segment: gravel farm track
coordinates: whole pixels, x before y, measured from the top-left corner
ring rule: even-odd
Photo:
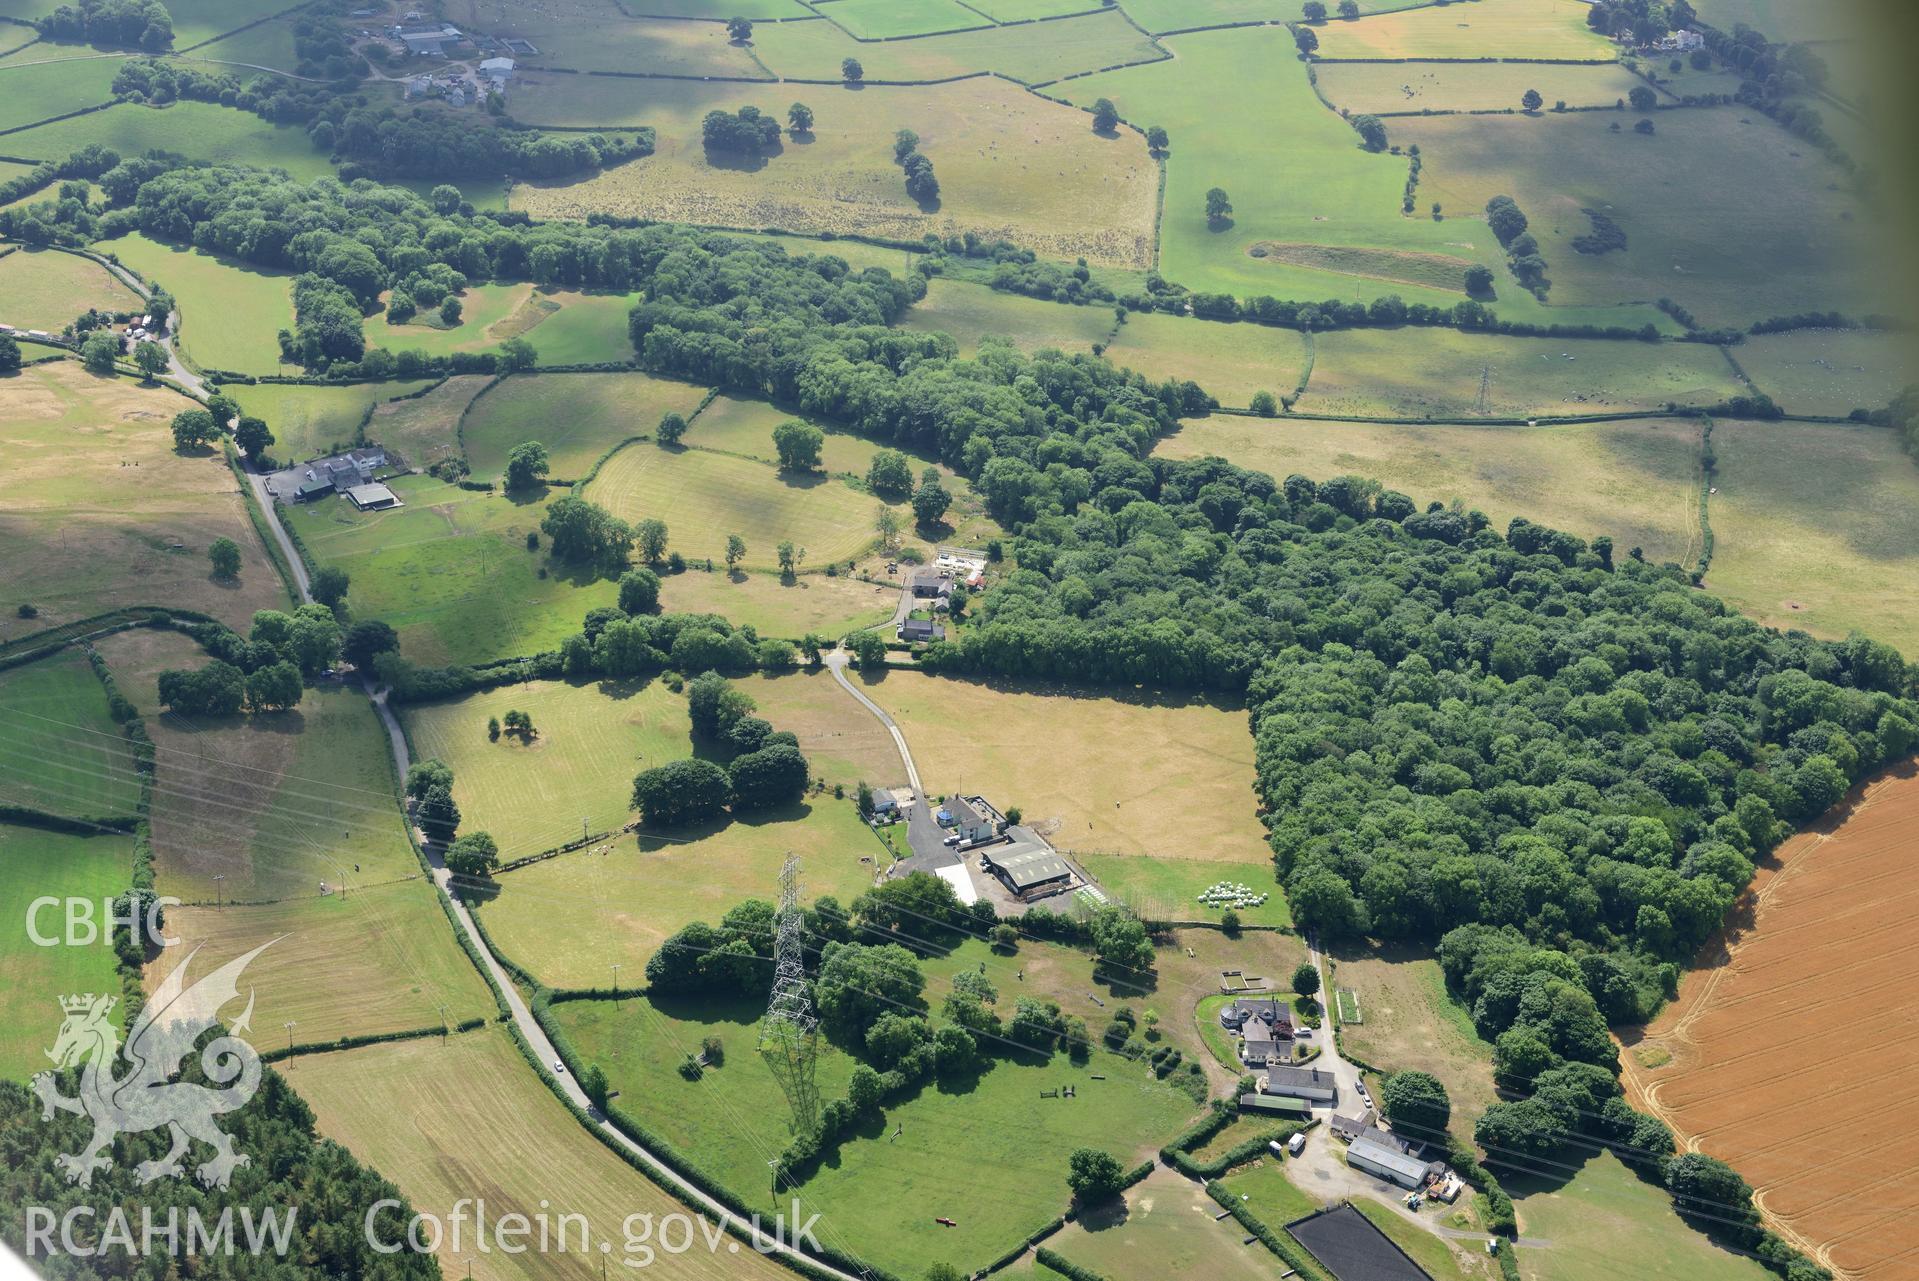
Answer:
[[[1751,890],[1668,1006],[1623,1055],[1629,1094],[1672,1126],[1682,1145],[1729,1161],[1753,1184],[1760,1207],[1774,1226],[1842,1277],[1890,1281],[1919,1271],[1919,1190],[1910,1156],[1919,1136],[1919,984],[1912,980],[1919,947],[1909,927],[1919,896],[1909,865],[1919,841],[1919,770],[1908,762],[1863,784],[1824,820],[1787,841],[1760,867]]]

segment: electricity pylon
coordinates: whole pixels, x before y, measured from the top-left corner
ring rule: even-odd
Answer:
[[[816,1084],[817,1022],[805,981],[803,946],[804,923],[799,904],[799,858],[789,852],[780,875],[780,901],[776,922],[774,982],[760,1032],[759,1049],[790,1103],[795,1133],[809,1133],[817,1123],[818,1097]]]

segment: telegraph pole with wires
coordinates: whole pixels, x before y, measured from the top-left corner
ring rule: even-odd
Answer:
[[[775,979],[760,1031],[759,1050],[788,1098],[795,1133],[810,1133],[817,1123],[818,1097],[816,1082],[817,1021],[806,984],[803,949],[804,921],[799,905],[799,858],[789,851],[780,875],[780,903],[776,920]]]

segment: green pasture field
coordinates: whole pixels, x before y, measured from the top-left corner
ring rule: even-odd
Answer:
[[[637,15],[688,18],[701,18],[723,22],[733,16],[744,16],[754,20],[802,20],[810,17],[806,8],[795,0],[746,0],[742,3],[735,3],[731,0],[624,0],[623,7]]]
[[[48,15],[57,7],[56,0],[0,0],[0,17],[6,17],[29,23],[34,19]],[[31,39],[33,33],[23,30],[19,34],[21,39]],[[10,46],[14,42],[10,39],[0,41],[0,45]]]
[[[610,457],[584,495],[627,521],[660,518],[669,528],[669,549],[691,558],[723,560],[729,534],[741,534],[748,549],[742,566],[750,569],[776,566],[776,543],[787,539],[808,550],[807,563],[819,565],[857,555],[874,541],[873,514],[879,500],[825,474],[791,475],[768,463],[700,449],[664,450],[649,442],[634,442]],[[902,506],[902,526],[912,522]]]
[[[989,335],[1005,336],[1024,352],[1053,347],[1070,352],[1085,351],[1106,340],[1114,327],[1113,310],[1102,306],[1071,306],[993,290],[985,285],[935,278],[930,281],[926,298],[912,306],[899,322],[901,328],[944,332],[956,339],[963,357],[976,354],[981,339]]]
[[[1371,1198],[1360,1198],[1352,1202],[1357,1209],[1435,1281],[1495,1281],[1501,1274],[1493,1259],[1485,1254],[1477,1241],[1461,1240],[1456,1247],[1445,1238],[1412,1224],[1395,1209]],[[1450,1213],[1441,1202],[1430,1201],[1422,1211],[1424,1218],[1435,1219]]]
[[[1838,639],[1855,628],[1912,656],[1919,655],[1919,470],[1888,429],[1863,426],[1719,422],[1712,437],[1718,463],[1709,513],[1716,544],[1706,588],[1764,624]]]
[[[1083,1216],[1070,1223],[1044,1244],[1070,1262],[1103,1276],[1203,1276],[1220,1281],[1270,1281],[1281,1272],[1277,1260],[1259,1244],[1241,1246],[1244,1231],[1233,1221],[1214,1222],[1220,1208],[1201,1187],[1167,1169],[1160,1169],[1125,1194],[1123,1211]],[[1046,1269],[1037,1269],[1035,1275],[1051,1277]]]
[[[531,314],[521,315],[522,308],[532,309],[534,289],[530,284],[470,284],[459,296],[463,308],[460,320],[449,327],[441,322],[436,309],[421,309],[411,321],[393,325],[383,312],[367,317],[364,326],[368,348],[382,347],[392,351],[419,350],[431,355],[448,355],[456,351],[477,351],[490,348],[512,334],[503,332],[496,338],[491,332],[496,326],[521,331]]]
[[[1548,264],[1553,302],[1594,306],[1669,296],[1691,310],[1702,325],[1744,324],[1768,316],[1813,311],[1884,312],[1886,272],[1875,282],[1867,269],[1876,235],[1872,213],[1847,192],[1842,173],[1813,148],[1801,144],[1761,114],[1738,106],[1659,113],[1655,137],[1638,135],[1628,114],[1409,118],[1388,123],[1395,142],[1422,147],[1421,205],[1439,199],[1450,212],[1476,214],[1497,194],[1510,194],[1526,214]],[[1613,218],[1629,238],[1628,248],[1600,255],[1579,254],[1569,242],[1590,229],[1587,207]],[[1497,272],[1502,314],[1516,289],[1503,264]]]
[[[10,130],[112,100],[111,86],[120,66],[120,59],[79,56],[82,50],[75,48],[71,57],[42,61],[31,61],[17,65],[0,62],[0,130]],[[6,43],[8,33],[0,35],[0,43]],[[14,151],[10,144],[3,149]]]
[[[712,571],[695,569],[663,579],[660,606],[670,613],[719,613],[738,626],[753,626],[761,635],[797,639],[810,632],[833,639],[891,619],[898,592],[893,588],[881,589],[846,576],[833,577],[820,573],[806,573],[786,581],[777,572],[757,571],[728,575],[722,566]]]
[[[546,446],[554,478],[581,480],[607,452],[631,436],[649,435],[668,411],[691,416],[705,393],[700,387],[635,373],[520,374],[506,379],[472,403],[460,423],[459,438],[476,479],[497,480],[503,475],[508,452],[523,440],[537,440]]]
[[[198,47],[191,57],[217,63],[250,64],[293,73],[298,64],[291,20],[275,20],[234,33]],[[254,74],[244,66],[216,66],[209,69],[232,74],[244,81]]]
[[[98,645],[124,695],[141,710],[158,753],[150,822],[159,890],[191,902],[252,901],[313,896],[322,882],[351,889],[415,875],[419,868],[403,827],[384,730],[359,689],[333,683],[308,688],[298,707],[283,714],[192,717],[160,712],[156,685],[162,669],[197,669],[209,661],[205,652],[180,632],[138,629],[106,638]]]
[[[282,371],[277,331],[293,328],[292,275],[254,269],[199,250],[151,240],[136,231],[103,247],[149,283],[162,285],[179,303],[178,333],[187,356],[202,368],[228,369],[264,375]]]
[[[1541,93],[1547,112],[1562,99],[1569,107],[1610,106],[1643,82],[1617,63],[1590,65],[1431,62],[1425,63],[1328,63],[1316,68],[1319,89],[1335,106],[1356,113],[1386,113],[1521,110],[1521,98],[1529,88]]]
[[[838,80],[842,59],[853,56],[861,62],[867,80],[926,80],[992,71],[1032,85],[1099,68],[1152,60],[1163,56],[1156,44],[1115,9],[1062,20],[880,43],[857,41],[831,22],[796,22],[758,27],[754,33],[754,52],[775,74],[785,78]],[[812,103],[816,109],[834,100],[823,90]],[[925,137],[927,132],[915,121],[912,126]]]
[[[930,1084],[851,1138],[798,1189],[803,1213],[819,1212],[849,1250],[900,1275],[923,1275],[931,1264],[946,1261],[968,1272],[988,1264],[1065,1210],[1068,1196],[1061,1170],[1063,1154],[1088,1144],[1111,1151],[1129,1168],[1174,1134],[1196,1110],[1188,1097],[1102,1048],[1081,1068],[1060,1053],[1048,1061],[995,1059],[975,1080],[957,1086]],[[554,1016],[574,1040],[584,1060],[600,1064],[618,1094],[615,1103],[749,1203],[772,1208],[765,1161],[785,1144],[789,1112],[773,1075],[751,1050],[760,1008],[747,1000],[637,998],[623,1002],[573,1002],[554,1007]],[[725,1065],[689,1083],[673,1069],[706,1035],[719,1035],[727,1052]],[[829,1045],[821,1051],[817,1078],[822,1099],[840,1096],[854,1061]],[[1073,1084],[1078,1097],[1042,1099],[1039,1091]]]
[[[229,959],[274,940],[246,970],[246,983],[257,991],[256,1045],[266,1049],[276,1035],[285,1044],[285,1022],[294,1020],[293,1039],[299,1043],[323,1043],[336,1039],[442,1026],[442,1005],[447,1025],[493,1014],[495,1008],[485,984],[455,938],[453,928],[435,899],[437,892],[417,871],[414,878],[319,895],[312,886],[299,897],[267,904],[170,908],[166,925],[185,945],[168,950],[148,967],[148,989],[196,946],[203,946],[205,958]]]
[[[1754,336],[1733,350],[1735,359],[1758,388],[1773,397],[1789,413],[1844,416],[1857,408],[1882,408],[1904,387],[1919,381],[1910,335],[1894,332],[1821,330]]]
[[[1458,272],[1478,261],[1501,272],[1500,315],[1525,321],[1664,321],[1650,305],[1616,317],[1541,305],[1505,281],[1503,254],[1483,222],[1475,218],[1404,217],[1399,213],[1410,163],[1406,157],[1365,152],[1352,128],[1318,100],[1283,26],[1192,33],[1166,39],[1173,60],[1080,78],[1058,86],[1058,91],[1087,108],[1099,97],[1110,98],[1129,122],[1169,130],[1158,271],[1196,290],[1302,299],[1341,298],[1368,302],[1387,293],[1448,308],[1460,300],[1458,276],[1439,287],[1415,283],[1430,279],[1437,260],[1456,260]],[[1253,256],[1253,249],[1274,245],[1373,251],[1356,262],[1294,254]],[[1234,208],[1225,224],[1211,225],[1205,213],[1205,195],[1215,185],[1227,191]],[[1220,129],[1217,121],[1227,117],[1267,121],[1259,129]],[[1425,210],[1431,200],[1422,179],[1416,207]],[[1392,143],[1402,140],[1394,120],[1387,128]],[[1449,201],[1455,214],[1471,211]]]
[[[607,293],[580,293],[540,290],[528,312],[516,315],[494,329],[497,337],[523,336],[535,346],[541,365],[596,364],[633,360],[636,356],[629,337],[628,316],[638,296]],[[517,333],[509,332],[524,324]]]
[[[98,264],[77,255],[52,250],[23,247],[0,256],[0,310],[8,324],[20,329],[42,329],[56,334],[90,308],[111,312],[132,311],[141,304],[133,291]]]
[[[1318,26],[1319,56],[1325,59],[1356,58],[1501,58],[1613,60],[1617,47],[1586,25],[1587,6],[1579,0],[1477,0],[1471,5],[1423,7],[1351,21],[1331,21]]]
[[[1361,1059],[1389,1071],[1416,1069],[1430,1072],[1446,1086],[1456,1117],[1475,1118],[1497,1099],[1491,1072],[1492,1047],[1478,1036],[1468,1009],[1449,994],[1439,965],[1430,955],[1407,951],[1393,951],[1338,958],[1331,985],[1355,990],[1361,1003],[1363,1023],[1342,1025],[1340,1047]]]
[[[1142,916],[1158,919],[1218,921],[1226,910],[1199,902],[1196,895],[1219,882],[1242,884],[1269,896],[1263,906],[1234,908],[1243,924],[1288,927],[1294,923],[1283,891],[1267,868],[1245,862],[1201,860],[1169,860],[1121,854],[1084,854],[1079,860],[1111,898],[1123,903]]]
[[[130,886],[134,841],[125,835],[78,836],[13,825],[0,825],[0,936],[0,957],[4,957],[7,981],[0,990],[0,1079],[21,1081],[51,1066],[43,1051],[53,1045],[62,1020],[60,997],[88,993],[119,995],[120,988],[115,954],[110,944],[38,946],[29,933],[29,910],[37,898],[76,899],[90,901],[96,923],[103,918],[107,903]],[[42,936],[64,937],[65,923],[61,906],[42,910],[33,924]],[[118,1003],[110,1016],[116,1027],[124,1023]]]
[[[408,475],[388,482],[406,506],[385,512],[360,512],[340,497],[280,509],[319,565],[338,565],[352,575],[351,601],[357,618],[380,618],[397,628],[406,657],[424,664],[467,663],[552,649],[577,629],[586,610],[613,603],[618,593],[614,579],[548,560],[544,537],[540,551],[526,549],[526,534],[537,531],[549,501],[567,494],[551,488],[538,498],[466,491],[422,475]]]
[[[277,459],[303,461],[353,445],[366,412],[393,397],[415,392],[429,385],[425,380],[409,382],[323,386],[280,384],[235,385],[226,390],[242,407],[244,413],[265,419],[276,439],[268,452]]]
[[[1270,391],[1276,398],[1291,396],[1305,370],[1306,344],[1301,332],[1250,324],[1213,322],[1154,313],[1131,314],[1105,353],[1113,363],[1136,370],[1155,381],[1170,378],[1193,380],[1227,406],[1244,408],[1258,390]]]
[[[706,1250],[701,1234],[721,1231],[707,1219],[690,1226],[699,1247],[666,1255],[652,1236],[654,1255],[625,1252],[624,1225],[638,1232],[638,1214],[655,1224],[691,1212],[599,1140],[553,1097],[503,1029],[492,1027],[446,1039],[432,1038],[298,1057],[275,1066],[315,1112],[319,1131],[392,1180],[415,1209],[445,1224],[463,1209],[468,1215],[458,1251],[446,1232],[437,1255],[440,1275],[498,1281],[548,1281],[599,1275],[592,1261],[604,1244],[614,1261],[651,1259],[646,1268],[678,1281],[788,1281],[793,1273],[748,1248]],[[472,1233],[471,1198],[485,1197],[488,1218],[518,1214],[528,1222],[552,1224],[557,1242],[562,1216],[580,1215],[590,1227],[591,1241],[582,1248],[578,1227],[569,1228],[568,1255],[552,1251],[505,1252],[491,1232],[484,1253]],[[737,1053],[750,1061],[750,1049],[742,1044]]]
[[[845,906],[870,886],[884,848],[859,818],[852,801],[821,795],[794,806],[656,837],[628,834],[611,839],[603,853],[598,845],[497,875],[497,893],[480,908],[489,933],[502,952],[551,986],[606,986],[611,980],[610,965],[621,964],[623,984],[639,985],[645,963],[668,936],[693,920],[714,921],[746,898],[777,900],[780,868],[789,852],[802,858],[804,893],[809,900],[831,893]]]
[[[841,26],[857,38],[865,40],[927,35],[987,25],[981,17],[951,0],[822,0],[814,9],[829,21]]]
[[[1291,1239],[1284,1231],[1284,1225],[1313,1213],[1321,1208],[1317,1201],[1293,1183],[1285,1173],[1285,1162],[1278,1160],[1263,1160],[1257,1164],[1245,1167],[1221,1180],[1226,1189],[1243,1202],[1247,1210],[1276,1233]],[[1309,1143],[1333,1142],[1324,1128],[1307,1139]]]
[[[1630,1242],[1633,1275],[1663,1281],[1762,1281],[1770,1275],[1755,1259],[1728,1251],[1678,1217],[1666,1192],[1634,1175],[1614,1154],[1603,1152],[1586,1160],[1569,1179],[1555,1164],[1549,1180],[1502,1170],[1500,1180],[1515,1201],[1523,1235],[1551,1241],[1552,1247],[1521,1251],[1527,1277],[1538,1281],[1606,1281],[1618,1275],[1622,1242]]]
[[[0,674],[0,717],[9,728],[0,746],[0,801],[52,814],[83,818],[132,817],[138,812],[142,792],[131,745],[109,714],[106,691],[86,659],[75,649]]]
[[[408,399],[387,399],[376,405],[364,431],[367,439],[396,452],[414,469],[423,469],[444,458],[462,454],[461,427],[463,416],[478,394],[495,380],[493,374],[454,375],[421,396]],[[397,391],[400,385],[390,384]]]
[[[1699,553],[1698,502],[1698,423],[1688,420],[1645,420],[1529,429],[1312,422],[1288,419],[1268,420],[1218,415],[1188,422],[1158,446],[1159,454],[1180,459],[1214,454],[1279,477],[1298,472],[1320,481],[1347,474],[1375,478],[1425,504],[1435,500],[1483,510],[1499,530],[1517,515],[1588,538],[1603,534],[1613,537],[1618,556],[1639,545],[1649,560],[1692,565]]]
[[[1228,703],[1184,698],[1094,696],[1083,690],[1024,682],[981,682],[931,677],[912,671],[887,671],[878,681],[859,677],[868,695],[894,717],[909,742],[925,788],[931,793],[982,792],[999,807],[1016,806],[1059,847],[1082,853],[1149,854],[1159,859],[1240,862],[1265,875],[1271,857],[1254,811],[1253,742],[1243,710]]]
[[[94,142],[106,145],[123,155],[139,155],[153,149],[174,151],[212,164],[233,164],[285,169],[293,178],[305,181],[335,173],[325,154],[314,150],[299,126],[273,124],[241,109],[194,101],[180,101],[161,109],[126,102],[104,111],[38,126],[6,137],[7,153],[37,160],[60,159]]]
[[[1101,7],[1100,0],[985,0],[970,6],[1002,23],[1017,23],[1097,11]]]
[[[631,15],[673,12],[648,0],[621,6],[610,0],[554,0],[535,6],[503,0],[458,0],[446,6],[447,19],[501,38],[517,37],[531,41],[540,52],[523,58],[518,55],[514,91],[532,68],[553,67],[581,70],[686,75],[766,76],[746,47],[731,43],[723,23],[657,20]],[[805,12],[800,7],[773,0],[748,0],[740,14],[727,13],[718,16],[762,17],[755,9],[777,8],[797,16]]]
[[[1467,333],[1453,329],[1411,328],[1334,331],[1315,335],[1311,377],[1294,409],[1299,413],[1412,418],[1450,418],[1556,416],[1659,410],[1670,404],[1700,407],[1746,391],[1718,348],[1700,343],[1652,343],[1600,339],[1526,338]]]
[[[1301,17],[1300,6],[1290,0],[1123,0],[1122,9],[1147,30],[1159,33],[1220,24],[1266,22],[1298,22]],[[1377,13],[1418,6],[1431,0],[1360,0],[1361,13]]]
[[[772,439],[772,431],[787,420],[807,420],[797,412],[788,412],[765,401],[740,399],[720,394],[692,422],[681,446],[739,456],[777,464],[777,452]],[[816,424],[826,433],[821,453],[824,471],[833,475],[850,474],[864,477],[879,446],[859,436],[832,428],[830,424]]]
[[[277,0],[173,0],[167,7],[173,19],[175,33],[174,48],[183,52],[202,42],[233,32],[243,26],[278,12],[289,6]]]
[[[404,708],[401,715],[416,757],[441,759],[455,771],[454,797],[463,815],[462,831],[489,831],[501,847],[503,861],[531,856],[580,837],[583,824],[595,833],[617,829],[631,818],[630,792],[635,774],[692,753],[686,698],[656,680],[641,683],[537,681]],[[538,734],[530,744],[511,734],[490,742],[486,723],[515,709],[531,714]]]
[[[6,477],[5,518],[0,520],[0,640],[36,632],[122,606],[144,604],[196,610],[242,626],[258,608],[286,608],[286,591],[248,516],[237,482],[219,455],[207,449],[183,454],[174,448],[168,422],[193,403],[169,390],[86,373],[76,361],[59,361],[33,367],[0,381],[0,476]],[[242,564],[237,583],[213,579],[205,550],[216,538],[229,537],[241,548]],[[22,619],[17,610],[27,603],[38,609],[38,618]]]
[[[544,218],[581,218],[598,211],[710,226],[864,235],[909,242],[973,230],[989,240],[1010,236],[1045,256],[1143,268],[1149,263],[1157,171],[1139,135],[1128,132],[1106,139],[1092,134],[1087,115],[990,76],[919,87],[870,85],[856,92],[833,86],[766,85],[625,79],[616,84],[626,115],[604,119],[608,92],[595,77],[555,76],[515,89],[515,115],[535,123],[650,124],[657,130],[656,153],[574,183],[517,185],[511,207]],[[809,104],[816,116],[813,132],[761,160],[709,156],[702,142],[702,120],[708,111],[754,106],[780,119],[795,99]],[[924,209],[907,195],[891,150],[895,134],[903,126],[918,132],[921,150],[936,164],[941,187],[938,210]],[[826,23],[794,23],[771,29],[826,27]]]

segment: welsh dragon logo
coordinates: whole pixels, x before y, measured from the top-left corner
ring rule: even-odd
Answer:
[[[91,1117],[94,1133],[79,1153],[58,1155],[55,1162],[69,1181],[87,1188],[94,1172],[113,1164],[105,1153],[118,1135],[168,1128],[172,1147],[161,1159],[141,1162],[134,1171],[143,1186],[163,1177],[184,1177],[183,1160],[195,1140],[213,1149],[213,1156],[194,1170],[201,1185],[227,1189],[233,1170],[250,1162],[248,1156],[234,1152],[232,1138],[215,1124],[216,1117],[244,1106],[258,1089],[262,1064],[255,1050],[236,1034],[247,1030],[255,1002],[251,988],[239,1020],[200,1050],[200,1063],[211,1086],[173,1080],[202,1035],[217,1026],[220,1008],[238,997],[238,977],[271,940],[187,986],[184,980],[198,947],[158,986],[130,1029],[123,1047],[108,1016],[117,999],[93,994],[60,998],[65,1017],[49,1057],[59,1069],[83,1063],[76,1097],[60,1095],[53,1072],[39,1072],[31,1081],[48,1121],[57,1110]],[[125,1060],[126,1073],[115,1077],[116,1060]]]

